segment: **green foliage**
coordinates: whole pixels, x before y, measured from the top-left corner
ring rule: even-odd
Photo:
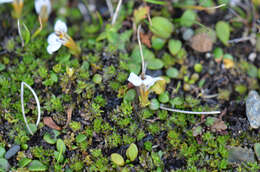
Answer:
[[[228,43],[230,35],[230,27],[228,23],[223,21],[218,21],[216,25],[216,32],[217,36],[224,45],[228,46]]]
[[[149,26],[150,29],[155,35],[164,39],[168,39],[171,35],[171,34],[173,31],[174,27],[172,23],[166,18],[157,16],[158,17],[153,17],[151,20],[151,24]]]

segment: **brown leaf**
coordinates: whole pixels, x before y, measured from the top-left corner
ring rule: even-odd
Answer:
[[[151,32],[147,34],[143,34],[142,31],[140,34],[141,42],[148,47],[151,48],[151,41],[150,40],[152,35]]]
[[[223,120],[221,119],[216,119],[213,125],[210,127],[211,131],[216,132],[216,131],[219,132],[227,129],[227,127]]]
[[[49,127],[56,130],[61,130],[61,127],[60,127],[55,123],[51,117],[44,117],[43,120],[44,124]]]
[[[71,120],[72,112],[74,108],[74,105],[71,105],[67,111],[67,121],[64,127],[62,128],[66,128],[69,124]]]
[[[199,33],[193,36],[191,40],[191,47],[195,50],[199,52],[206,52],[211,51],[213,46],[213,42],[209,35],[207,33],[201,32],[203,33]]]

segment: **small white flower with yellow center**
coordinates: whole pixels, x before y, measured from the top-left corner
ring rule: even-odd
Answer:
[[[33,38],[37,36],[41,31],[43,27],[48,20],[48,18],[51,12],[51,4],[50,0],[35,0],[35,5],[34,3],[36,12],[39,16],[38,18],[40,25],[40,26],[36,31],[32,37]]]
[[[55,24],[54,29],[55,32],[50,34],[48,37],[48,44],[49,44],[47,48],[48,53],[51,54],[56,51],[63,45],[69,48],[72,54],[78,57],[80,55],[81,51],[80,47],[78,47],[76,43],[74,41],[67,33],[67,28],[66,23],[60,20],[57,20]]]
[[[141,106],[144,107],[148,105],[149,103],[148,96],[150,92],[150,89],[157,81],[162,80],[164,80],[160,77],[154,77],[154,78],[148,75],[144,75],[144,78],[143,78],[140,76],[138,76],[134,73],[130,73],[129,78],[128,76],[128,81],[132,83],[135,87],[138,87],[138,90],[140,97]]]

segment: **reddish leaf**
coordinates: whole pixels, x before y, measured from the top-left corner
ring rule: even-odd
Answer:
[[[61,127],[60,127],[55,123],[51,117],[44,117],[43,120],[44,124],[49,127],[56,130],[61,130]]]

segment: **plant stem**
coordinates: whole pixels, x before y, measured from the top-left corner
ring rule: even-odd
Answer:
[[[37,127],[40,121],[41,115],[40,105],[39,100],[35,92],[29,85],[24,82],[22,82],[21,85],[21,92],[20,94],[21,98],[21,102],[22,114],[27,128],[30,134],[33,135],[33,133],[30,128],[25,115],[24,106],[24,85],[31,91],[34,96],[35,100],[37,104],[38,117],[37,118],[36,127]]]
[[[160,105],[160,109],[167,110],[168,111],[180,113],[191,114],[203,115],[210,114],[217,114],[222,113],[220,111],[216,111],[206,112],[197,112],[187,111],[175,109],[165,107],[162,105]]]
[[[137,37],[140,50],[140,52],[142,63],[142,67],[141,78],[144,79],[145,75],[145,65],[143,53],[142,46],[140,38],[140,34],[141,26],[140,24],[138,27],[137,33]]]
[[[22,45],[23,48],[24,46],[24,41],[21,31],[20,24],[20,20],[18,17],[17,21],[18,29],[18,33],[20,37]]]
[[[122,3],[122,0],[119,0],[115,13],[113,14],[112,25],[114,25],[114,23],[115,23],[118,16],[119,11]]]
[[[111,19],[113,16],[113,6],[111,0],[106,0],[106,4],[107,4],[110,15]]]

